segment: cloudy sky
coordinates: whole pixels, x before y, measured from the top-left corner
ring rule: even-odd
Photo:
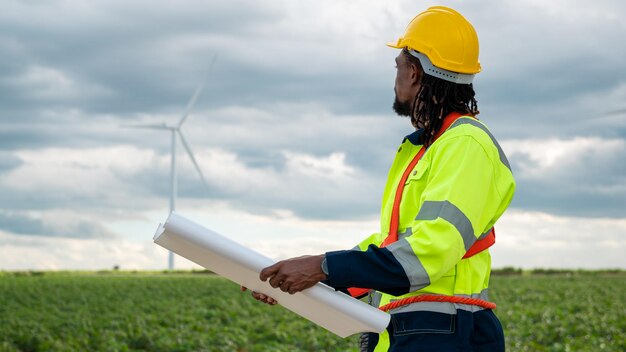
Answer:
[[[434,1],[112,1],[5,1],[0,16],[0,270],[45,269],[106,269],[118,265],[125,269],[165,269],[167,253],[151,241],[158,224],[167,218],[171,138],[166,131],[124,128],[130,124],[176,124],[217,54],[204,89],[182,129],[210,186],[205,188],[182,146],[178,144],[179,188],[176,211],[275,259],[347,248],[378,229],[377,214],[387,169],[403,136],[411,132],[410,122],[392,113],[395,50],[383,46],[401,35],[410,20]],[[442,2],[459,10],[475,25],[480,39],[482,71],[475,80],[481,118],[498,138],[510,159],[518,184],[515,200],[498,225],[498,243],[492,250],[494,267],[626,268],[626,26],[624,1],[479,0]],[[193,268],[192,264],[177,257],[177,268]]]

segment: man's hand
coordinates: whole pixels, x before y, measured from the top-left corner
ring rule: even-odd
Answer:
[[[324,258],[324,254],[315,256],[305,256],[284,260],[277,263],[262,270],[260,274],[260,278],[263,282],[269,280],[270,285],[275,288],[280,288],[283,292],[287,292],[293,294],[314,286],[318,282],[327,278],[321,268],[321,264]]]

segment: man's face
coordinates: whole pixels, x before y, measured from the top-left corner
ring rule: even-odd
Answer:
[[[413,109],[413,103],[416,95],[419,89],[420,74],[417,67],[409,62],[404,54],[401,52],[396,58],[396,76],[394,89],[395,93],[395,98],[393,106],[393,110],[400,116],[411,116]]]

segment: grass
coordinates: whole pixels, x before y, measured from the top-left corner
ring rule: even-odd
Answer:
[[[174,275],[155,272],[47,273],[38,272],[12,273],[0,273],[0,351],[270,351],[357,351],[357,336],[342,339],[280,307],[271,307],[256,302],[246,293],[240,292],[237,285],[216,276],[187,272]],[[626,351],[626,273],[619,273],[493,276],[490,295],[498,305],[497,314],[505,327],[508,351]]]

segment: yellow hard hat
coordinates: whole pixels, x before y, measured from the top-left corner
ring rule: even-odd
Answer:
[[[403,36],[395,43],[387,43],[388,46],[395,48],[406,48],[416,57],[415,52],[423,54],[440,72],[434,75],[444,79],[448,73],[458,73],[461,78],[459,83],[466,83],[468,78],[462,76],[472,76],[482,70],[478,59],[479,49],[478,38],[476,32],[471,23],[455,10],[442,6],[434,6],[419,14],[410,22]]]

